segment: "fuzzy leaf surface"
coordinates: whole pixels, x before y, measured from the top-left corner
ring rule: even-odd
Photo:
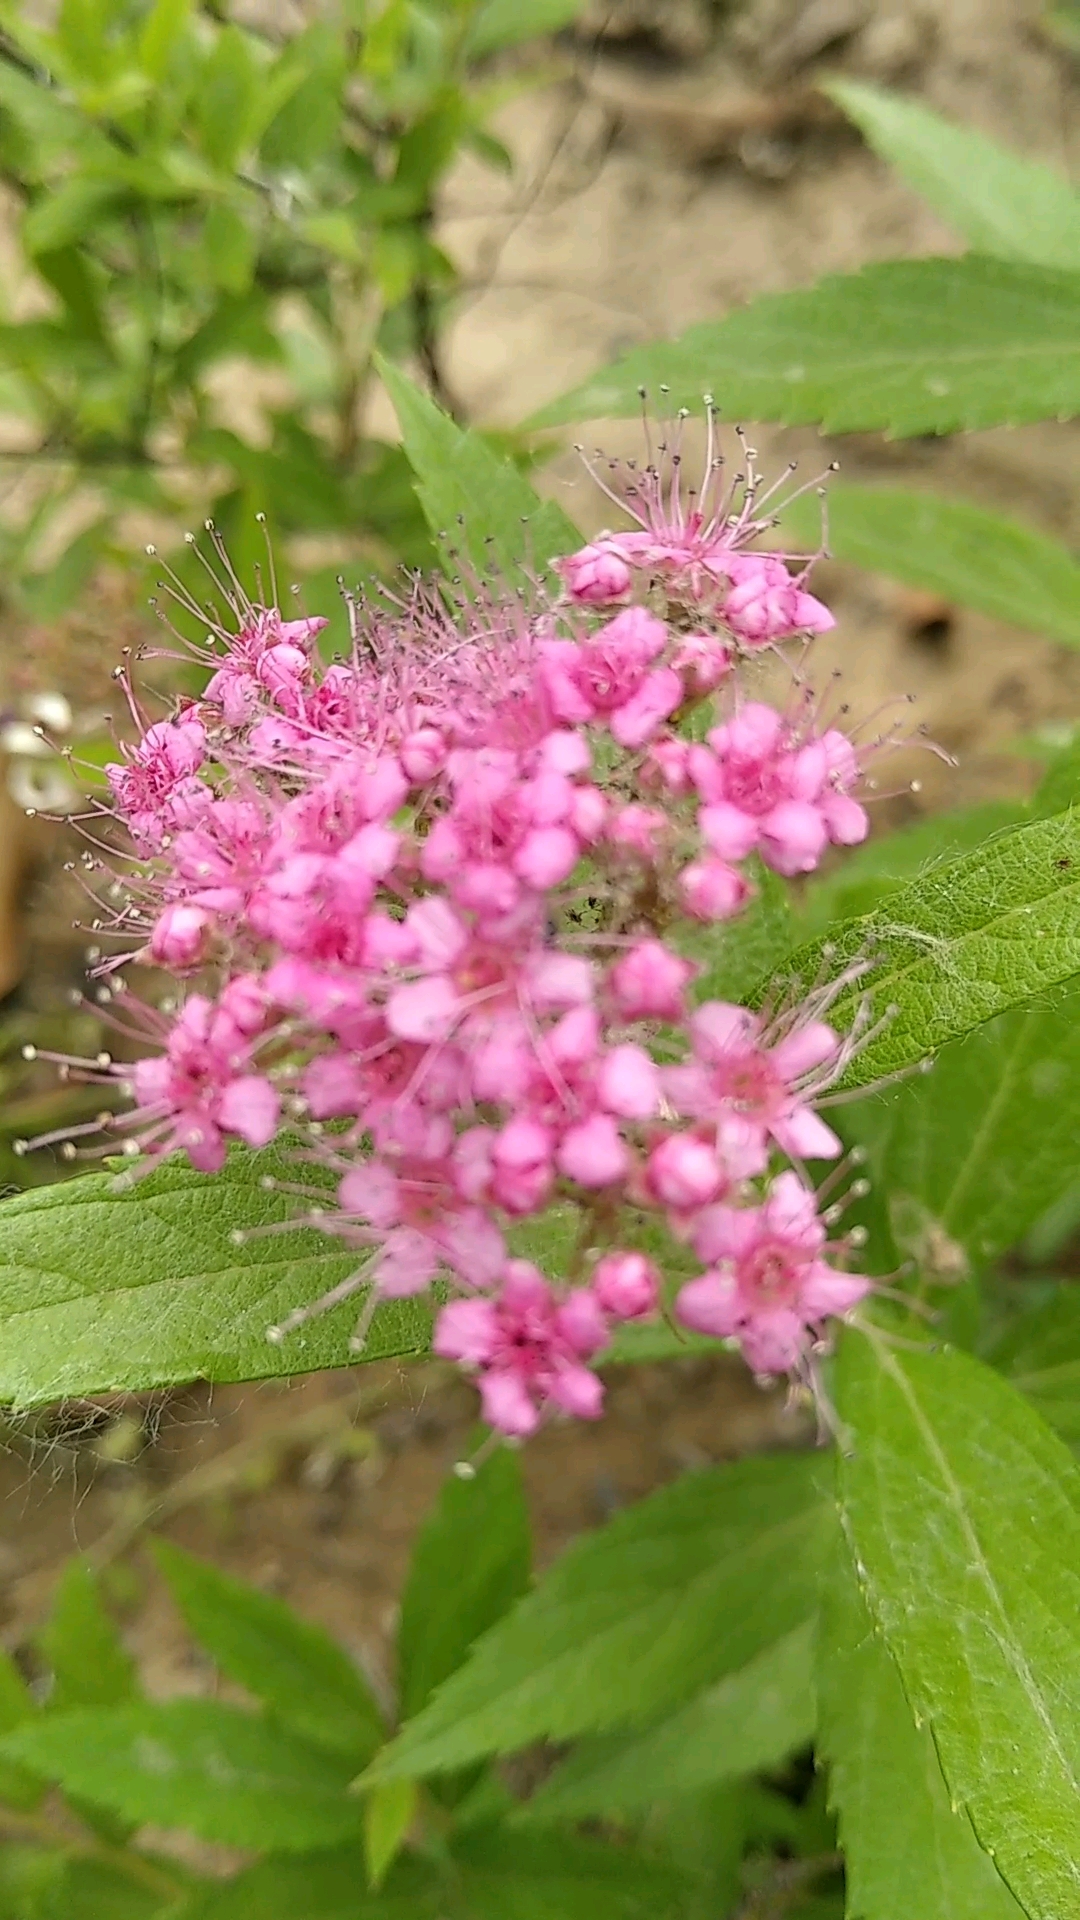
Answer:
[[[479,1642],[470,1658],[376,1761],[369,1779],[447,1772],[490,1753],[511,1751],[539,1738],[562,1739],[615,1727],[642,1726],[742,1665],[814,1614],[816,1571],[828,1529],[828,1512],[816,1486],[821,1464],[813,1455],[790,1454],[750,1459],[684,1478],[620,1514],[605,1528],[570,1547],[531,1594]]]
[[[1010,1248],[1076,1180],[1080,1108],[1080,993],[1075,988],[1029,1007],[1005,1014],[942,1050],[930,1076],[905,1083],[855,1110],[853,1131],[871,1152],[871,1172],[897,1206],[899,1195],[918,1204],[933,1225],[966,1249],[975,1263],[983,1262]]]
[[[266,1330],[299,1303],[313,1300],[352,1272],[355,1258],[312,1230],[266,1235],[235,1246],[232,1232],[288,1220],[297,1203],[260,1185],[264,1177],[295,1179],[295,1167],[279,1149],[232,1154],[221,1173],[207,1177],[175,1159],[124,1192],[106,1172],[28,1191],[0,1203],[0,1401],[26,1406],[105,1392],[139,1391],[200,1378],[218,1382],[279,1376],[352,1363],[347,1343],[358,1313],[355,1301],[317,1319],[276,1347],[266,1340]],[[427,1345],[431,1321],[422,1306],[405,1301],[381,1309],[371,1330],[364,1358],[419,1351]]]
[[[1080,1907],[1080,1466],[1009,1381],[960,1351],[898,1352],[881,1338],[847,1335],[843,1340],[837,1373],[837,1405],[852,1437],[838,1468],[841,1518],[870,1611],[895,1660],[912,1710],[929,1724],[952,1800],[967,1810],[978,1838],[1030,1920],[1057,1920]]]
[[[288,1852],[332,1844],[359,1833],[362,1803],[345,1793],[353,1768],[257,1716],[214,1701],[185,1699],[101,1709],[74,1709],[22,1725],[4,1737],[0,1752],[60,1785],[69,1794],[132,1822],[186,1829],[202,1839],[271,1852]]]
[[[966,502],[921,490],[872,485],[829,485],[829,551],[842,560],[929,591],[1026,630],[1043,633],[1067,646],[1080,646],[1080,566],[1066,547],[1021,522]],[[784,519],[800,536],[813,537],[815,514],[806,501],[797,501]]]
[[[847,1879],[849,1920],[976,1920],[1021,1920],[1022,1911],[977,1840],[965,1810],[953,1811],[928,1727],[916,1728],[894,1661],[868,1613],[846,1551],[824,1587],[817,1672],[821,1748],[830,1765],[830,1803],[838,1816]]]
[[[696,324],[675,340],[638,348],[538,414],[534,426],[638,413],[642,385],[655,396],[665,384],[664,412],[684,406],[698,412],[705,392],[720,398],[727,418],[821,425],[830,432],[883,431],[898,438],[1072,416],[1080,407],[1080,274],[970,255],[873,264],[854,275],[826,278],[808,290],[765,296],[719,321]]]
[[[889,1014],[885,1027],[849,1066],[842,1084],[853,1088],[920,1062],[946,1043],[1080,973],[1080,814],[1070,813],[1021,824],[891,894],[875,910],[830,928],[827,941],[799,948],[755,998],[786,981],[836,977],[848,963],[876,954],[874,968],[839,996],[830,1019],[845,1030],[866,994],[877,1018]]]
[[[875,836],[845,855],[835,870],[810,880],[798,905],[793,927],[804,937],[832,927],[835,921],[871,911],[881,899],[897,891],[905,882],[927,875],[938,865],[972,851],[1004,830],[1025,822],[1029,809],[1020,801],[987,801],[943,814],[933,814],[880,837]],[[1048,812],[1064,811],[1062,806],[1049,808]]]
[[[807,1622],[666,1720],[640,1734],[602,1737],[582,1743],[527,1802],[519,1824],[647,1812],[652,1804],[696,1794],[719,1782],[776,1766],[814,1737],[815,1713],[812,1684],[813,1622]]]
[[[460,1666],[475,1641],[505,1614],[529,1586],[532,1541],[518,1454],[501,1447],[490,1454],[471,1480],[448,1475],[436,1506],[422,1528],[415,1547],[402,1599],[398,1640],[400,1717],[406,1721],[419,1712],[437,1687]]]
[[[958,127],[926,107],[864,83],[834,80],[825,89],[859,127],[868,142],[977,252],[1059,268],[1080,268],[1080,201],[1063,174],[1011,152],[967,127]]]
[[[221,1670],[266,1704],[283,1724],[313,1744],[346,1757],[356,1769],[367,1763],[384,1739],[383,1721],[365,1681],[342,1647],[322,1629],[304,1619],[276,1597],[224,1573],[166,1540],[155,1542],[155,1558],[190,1631]]]

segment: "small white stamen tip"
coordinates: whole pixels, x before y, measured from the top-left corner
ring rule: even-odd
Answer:
[[[141,1150],[137,1141],[131,1140],[126,1140],[123,1145],[123,1153],[130,1158],[134,1158],[138,1156]]]
[[[112,1066],[112,1057],[110,1053],[106,1051],[101,1051],[96,1056],[96,1065],[103,1070]]]
[[[282,1346],[284,1339],[284,1331],[282,1327],[277,1324],[266,1329],[265,1337],[268,1343],[274,1346]]]
[[[474,1465],[466,1460],[460,1460],[454,1463],[453,1470],[454,1476],[463,1481],[474,1481],[477,1476],[477,1471]]]
[[[77,1150],[72,1142],[69,1141],[62,1144],[60,1151],[61,1158],[65,1161],[69,1162],[74,1160]]]
[[[230,1234],[230,1241],[234,1246],[241,1247],[246,1243],[247,1237],[246,1231],[241,1229],[234,1229]]]
[[[267,1175],[260,1176],[259,1186],[266,1191],[270,1191],[274,1190],[276,1184],[273,1176]]]
[[[24,1061],[31,1062],[36,1060],[38,1056],[36,1045],[26,1044],[21,1049],[21,1056]]]
[[[16,1138],[12,1144],[12,1151],[16,1157],[21,1158],[25,1156],[29,1149],[29,1142],[24,1138]]]

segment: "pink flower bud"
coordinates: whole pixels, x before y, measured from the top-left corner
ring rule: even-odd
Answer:
[[[429,783],[443,770],[447,756],[446,742],[438,729],[429,726],[419,728],[404,737],[401,747],[400,755],[402,767],[408,779],[417,786]]]
[[[705,1142],[691,1135],[675,1134],[666,1138],[650,1154],[647,1166],[648,1183],[654,1194],[664,1205],[683,1212],[702,1207],[716,1199],[725,1183],[723,1171],[715,1151]]]
[[[615,963],[609,974],[609,986],[619,1012],[628,1020],[655,1019],[670,1021],[682,1019],[685,1011],[684,989],[697,972],[695,965],[669,949],[659,939],[646,939],[634,946]]]
[[[172,905],[165,909],[154,927],[150,941],[150,954],[158,965],[183,971],[198,964],[204,956],[211,923],[210,915],[196,906]]]
[[[601,607],[617,602],[628,594],[631,583],[630,569],[617,553],[601,543],[587,545],[573,554],[555,562],[555,567],[563,581],[570,598],[582,605]]]
[[[630,1168],[630,1154],[614,1121],[606,1114],[596,1113],[586,1120],[568,1129],[561,1142],[557,1158],[560,1171],[568,1178],[587,1188],[594,1189],[610,1185],[622,1179]]]
[[[660,1295],[660,1275],[654,1264],[640,1253],[613,1251],[603,1256],[596,1266],[593,1276],[593,1292],[602,1309],[616,1319],[623,1320],[643,1318],[655,1310]]]
[[[686,910],[696,919],[708,922],[724,920],[737,914],[746,903],[751,891],[748,881],[735,869],[720,859],[706,859],[688,865],[680,875],[679,890]]]

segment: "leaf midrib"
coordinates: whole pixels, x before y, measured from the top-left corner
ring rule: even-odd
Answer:
[[[998,1644],[1003,1653],[1008,1650],[1011,1665],[1046,1736],[1047,1740],[1075,1794],[1080,1798],[1080,1783],[1067,1756],[1062,1749],[1055,1725],[1047,1710],[1041,1691],[1013,1631],[1007,1610],[986,1558],[981,1542],[966,1510],[961,1490],[932,1426],[926,1418],[909,1379],[882,1341],[867,1329],[879,1365],[899,1389],[930,1456],[937,1468],[945,1491],[954,1510],[971,1557],[971,1570],[978,1574],[998,1616]],[[1071,1875],[1080,1883],[1080,1863],[1070,1862]]]

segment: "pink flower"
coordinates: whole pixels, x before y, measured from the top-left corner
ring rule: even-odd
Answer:
[[[509,1260],[501,1287],[494,1300],[458,1300],[441,1309],[432,1343],[435,1353],[479,1370],[481,1398],[485,1419],[500,1432],[523,1437],[535,1431],[544,1412],[554,1408],[588,1420],[599,1418],[603,1397],[603,1384],[583,1363],[606,1343],[607,1332],[604,1314],[587,1290],[569,1294],[561,1305],[537,1268],[522,1260]]]
[[[738,1209],[716,1204],[703,1215],[691,1242],[700,1257],[713,1263],[708,1271],[679,1290],[674,1311],[686,1327],[718,1337],[737,1339],[749,1366],[761,1374],[795,1371],[828,1318],[846,1314],[872,1287],[866,1276],[839,1272],[826,1261],[826,1231],[817,1213],[815,1198],[792,1172],[784,1172],[774,1182],[763,1206]]]
[[[177,904],[166,908],[155,924],[149,943],[150,956],[156,964],[180,971],[185,971],[199,964],[204,955],[211,923],[210,915],[199,907]]]
[[[782,559],[766,554],[745,554],[733,557],[728,566],[734,583],[723,602],[723,617],[730,629],[745,646],[755,649],[801,632],[818,633],[829,631],[835,626],[835,619],[824,605],[800,587],[790,574]]]
[[[725,860],[714,858],[692,862],[681,871],[678,884],[681,901],[686,910],[695,920],[714,922],[732,918],[741,911],[750,895],[751,889],[745,877]]]
[[[844,790],[858,777],[858,761],[849,741],[832,731],[818,739],[801,736],[780,712],[760,703],[747,703],[732,720],[708,733],[706,745],[691,748],[690,772],[703,802],[697,822],[710,851],[722,861],[740,861],[757,847],[766,863],[785,876],[810,871],[817,865],[831,837],[850,843],[866,835],[866,815]]]
[[[379,1248],[372,1279],[381,1298],[401,1298],[424,1291],[441,1268],[449,1269],[469,1288],[490,1286],[502,1271],[506,1250],[499,1229],[480,1208],[461,1204],[446,1162],[403,1158],[394,1167],[375,1159],[358,1163],[339,1183],[338,1199],[343,1215],[363,1221]]]
[[[641,607],[627,607],[585,642],[543,641],[539,649],[539,671],[554,713],[566,724],[606,724],[618,743],[628,748],[642,746],[683,701],[682,682],[672,668],[653,669],[652,664],[668,643],[665,624]]]
[[[656,1199],[677,1213],[684,1214],[706,1206],[725,1190],[728,1182],[725,1170],[713,1146],[693,1134],[671,1134],[658,1144],[649,1155],[646,1172],[647,1184]]]
[[[740,1115],[765,1153],[767,1135],[786,1153],[797,1158],[831,1158],[842,1152],[841,1141],[807,1105],[807,1097],[829,1085],[832,1074],[820,1070],[837,1066],[842,1045],[834,1030],[819,1020],[790,1026],[783,1036],[773,1039],[761,1019],[742,1007],[713,1000],[696,1009],[688,1022],[694,1062],[666,1069],[663,1077],[664,1091],[680,1114],[699,1122]]]
[[[156,849],[170,829],[187,824],[213,799],[212,790],[196,777],[206,758],[206,732],[199,720],[186,716],[175,721],[163,721],[149,727],[125,764],[106,764],[105,771],[117,808],[137,843]]]
[[[215,1172],[225,1164],[225,1135],[233,1134],[255,1149],[267,1145],[279,1127],[280,1095],[265,1075],[243,1071],[248,1064],[247,1050],[233,1022],[201,994],[190,996],[169,1034],[166,1052],[162,1056],[138,1061],[130,1072],[138,1105],[134,1116],[144,1128],[144,1144],[155,1153],[184,1149],[192,1165],[202,1172]]]

